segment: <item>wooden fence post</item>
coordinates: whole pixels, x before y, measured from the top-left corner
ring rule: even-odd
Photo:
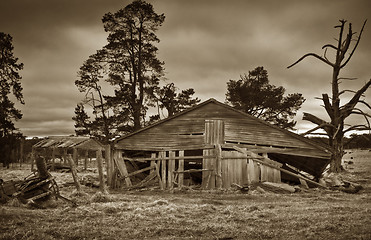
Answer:
[[[97,164],[99,177],[100,187],[101,192],[105,194],[108,194],[104,180],[103,166],[102,155],[102,150],[97,150],[96,153]]]
[[[165,151],[161,151],[160,153],[159,151],[159,157],[161,160],[161,171],[162,177],[163,189],[166,189],[166,167],[167,163],[165,159],[164,158],[166,157],[166,153]]]
[[[84,170],[87,170],[87,164],[88,160],[89,150],[87,149],[85,150],[84,165]]]
[[[179,158],[178,172],[180,172],[178,176],[178,187],[181,188],[183,187],[184,181],[184,172],[183,174],[184,168],[184,158],[181,157],[184,157],[184,150],[180,151],[179,150],[179,154],[180,160]]]
[[[78,177],[77,173],[76,166],[73,159],[72,158],[71,154],[67,154],[69,155],[66,157],[71,169],[72,176],[77,190],[80,194],[81,191],[81,187]]]
[[[107,180],[107,184],[110,185],[111,185],[112,177],[114,169],[113,163],[112,160],[111,151],[111,147],[109,144],[105,146],[105,160],[106,164]]]
[[[73,148],[73,159],[77,167],[78,165],[78,161],[79,155],[78,157],[78,152],[77,148]]]
[[[174,185],[173,183],[174,179],[175,163],[175,152],[173,151],[169,151],[168,169],[168,187],[171,191],[172,190]]]

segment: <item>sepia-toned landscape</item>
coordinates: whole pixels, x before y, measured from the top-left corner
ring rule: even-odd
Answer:
[[[63,200],[49,200],[38,207],[22,204],[15,200],[0,206],[0,239],[371,239],[371,152],[367,150],[347,150],[344,156],[346,171],[341,178],[361,185],[363,189],[357,193],[351,194],[335,190],[326,190],[317,188],[303,189],[294,193],[262,191],[251,189],[245,194],[236,188],[224,190],[205,190],[186,188],[182,190],[160,191],[158,187],[127,191],[110,191],[110,195],[102,195],[97,188],[83,186],[84,195],[77,196],[71,173],[58,171],[52,173],[60,187],[60,194],[78,203],[75,207]],[[21,167],[14,165],[10,169],[1,172],[0,178],[7,180],[21,178],[30,174],[30,166],[25,164]],[[98,177],[93,161],[86,171],[79,169],[80,180],[87,176]]]

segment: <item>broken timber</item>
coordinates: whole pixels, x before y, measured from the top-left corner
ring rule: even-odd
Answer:
[[[253,160],[259,163],[279,170],[292,176],[302,179],[315,185],[323,188],[328,189],[327,187],[301,175],[296,174],[292,172],[276,166],[272,164],[266,162],[260,159],[265,159],[265,157],[263,157],[257,154],[250,151],[247,151],[238,147],[234,146],[233,148],[238,151],[251,157],[255,159]]]

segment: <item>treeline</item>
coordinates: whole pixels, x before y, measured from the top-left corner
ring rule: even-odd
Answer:
[[[22,136],[12,136],[10,137],[4,138],[0,138],[0,155],[1,153],[0,162],[4,168],[5,167],[9,168],[11,163],[18,163],[20,164],[28,162],[30,158],[30,155],[32,151],[32,146],[42,139],[36,138],[30,139],[26,139]]]
[[[343,139],[344,145],[344,149],[371,149],[371,134],[354,134],[349,137],[344,137]],[[311,137],[310,139],[315,141],[321,144],[327,144],[328,146],[328,138],[318,137]]]

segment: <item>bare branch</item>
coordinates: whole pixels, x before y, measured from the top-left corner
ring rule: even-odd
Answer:
[[[344,105],[340,111],[340,113],[343,117],[344,119],[350,115],[356,105],[359,101],[360,98],[366,90],[370,87],[371,83],[371,78],[362,88],[358,90],[351,100],[346,104]]]
[[[321,127],[319,127],[326,131],[327,134],[330,135],[330,132],[331,128],[334,128],[334,126],[327,122],[309,113],[304,112],[303,118],[301,119],[309,121]]]
[[[371,115],[362,111],[361,109],[356,108],[355,107],[351,113],[352,114],[356,114],[365,116],[371,118]]]
[[[324,49],[327,48],[325,49],[330,48],[334,48],[332,49],[338,50],[335,46],[330,44],[327,44],[323,46],[322,49]]]
[[[364,22],[359,35],[356,43],[352,51],[347,59],[340,67],[341,68],[345,67],[348,62],[349,62],[355,51],[358,46],[359,43],[364,29],[365,25],[367,21],[367,18]]]
[[[359,100],[359,103],[361,103],[365,105],[370,109],[371,109],[371,106],[369,104],[362,100]]]
[[[322,57],[314,53],[309,53],[307,54],[306,54],[303,56],[298,60],[294,63],[287,67],[287,68],[291,68],[292,67],[301,61],[305,58],[309,56],[312,56],[316,58],[333,67],[335,66],[334,64]]]
[[[306,136],[304,135],[313,134],[311,133],[315,134],[319,134],[318,133],[312,133],[315,131],[319,129],[323,129],[324,131],[324,127],[331,127],[332,125],[325,123],[323,124],[322,124],[316,127],[305,132],[299,135],[301,135]],[[326,134],[325,134],[326,136],[328,135]]]
[[[339,91],[339,96],[345,93],[346,92],[356,93],[356,91],[352,90],[344,90],[340,92]]]
[[[334,117],[334,113],[333,109],[329,100],[328,94],[322,94],[322,99],[324,103],[324,106],[331,119],[335,118]]]
[[[359,78],[352,78],[340,77],[342,78],[338,78],[338,80],[356,80]]]

